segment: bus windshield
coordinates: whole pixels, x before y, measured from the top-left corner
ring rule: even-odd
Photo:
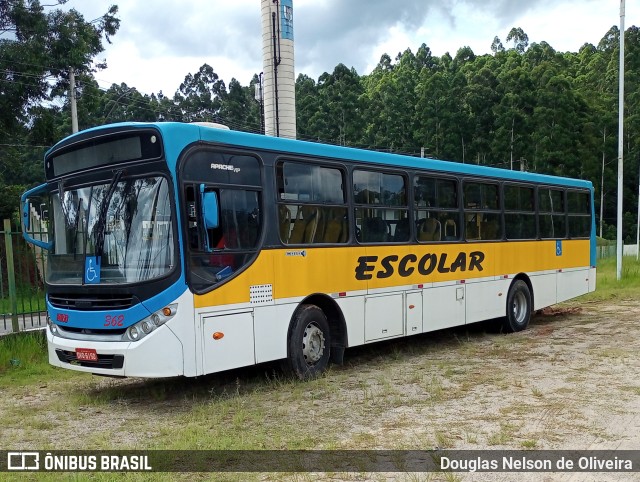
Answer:
[[[121,171],[117,171],[110,182],[70,189],[66,189],[61,183],[51,199],[53,213],[50,234],[54,241],[47,265],[47,282],[54,284],[83,284],[88,283],[113,284],[134,283],[164,276],[173,268],[176,259],[169,183],[165,177],[123,178]],[[85,278],[85,262],[86,258],[93,258],[99,262],[99,277]]]

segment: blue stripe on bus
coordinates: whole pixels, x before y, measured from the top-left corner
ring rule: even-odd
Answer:
[[[172,303],[182,295],[187,288],[182,277],[173,285],[157,295],[127,309],[120,310],[83,311],[68,309],[60,309],[51,305],[47,296],[47,308],[52,322],[63,327],[82,328],[95,330],[100,329],[105,330],[126,328],[142,320],[151,314],[158,311]],[[111,320],[121,315],[123,316],[122,325],[116,326],[107,325],[107,316]]]

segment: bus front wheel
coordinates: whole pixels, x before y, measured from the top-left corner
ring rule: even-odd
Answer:
[[[330,356],[330,348],[331,344],[329,324],[323,311],[315,305],[302,305],[296,312],[293,319],[288,342],[288,355],[286,367],[302,380],[315,378],[327,368]]]
[[[532,297],[528,284],[522,280],[515,280],[511,286],[508,293],[507,299],[506,316],[503,323],[503,327],[504,331],[509,333],[521,331],[527,328],[531,317],[532,307]]]

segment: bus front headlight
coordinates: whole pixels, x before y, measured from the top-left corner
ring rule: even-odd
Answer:
[[[126,332],[127,338],[131,341],[138,341],[158,328],[174,317],[177,311],[177,304],[172,304],[154,313],[128,328]]]
[[[136,341],[140,338],[140,334],[135,324],[127,330],[127,334],[129,337],[131,341]]]
[[[49,316],[47,316],[47,324],[52,335],[57,336],[58,334],[58,328],[56,324],[54,324]]]

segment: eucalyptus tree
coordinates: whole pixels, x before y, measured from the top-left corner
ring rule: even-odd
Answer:
[[[312,120],[320,110],[320,101],[315,80],[305,74],[300,74],[296,80],[295,93],[296,91],[296,116],[297,138],[307,140],[319,140],[319,135]]]
[[[52,105],[48,110],[42,106],[59,95],[65,95],[68,90],[70,71],[79,76],[91,76],[95,70],[105,67],[105,63],[94,63],[95,57],[104,50],[103,41],[110,42],[111,37],[117,33],[120,23],[117,17],[118,7],[114,5],[108,8],[105,14],[92,21],[86,21],[81,13],[74,9],[65,10],[61,8],[68,0],[57,0],[52,4],[42,5],[39,0],[0,0],[0,158],[4,165],[0,165],[0,192],[5,193],[13,189],[19,191],[27,185],[40,181],[44,171],[35,167],[40,164],[45,145],[32,146],[33,141],[46,142],[63,134],[55,129],[59,125],[55,120],[61,109]],[[18,197],[7,197],[3,195],[0,199],[0,212],[11,211],[17,207]],[[37,126],[32,135],[29,130]],[[44,115],[43,120],[38,119],[38,115]]]
[[[219,115],[223,99],[226,95],[226,87],[224,82],[218,75],[211,66],[205,63],[199,69],[195,74],[188,73],[174,96],[174,102],[179,105],[182,112],[182,120],[186,122],[203,121],[220,122],[221,119]]]
[[[415,138],[426,150],[429,156],[464,162],[466,157],[467,145],[471,137],[469,129],[470,122],[470,112],[464,100],[464,91],[466,87],[466,79],[462,71],[465,64],[474,62],[475,56],[468,46],[459,50],[455,58],[451,62],[449,56],[445,56],[443,61],[438,62],[434,68],[430,69],[423,68],[420,72],[418,83],[416,87],[418,119]]]
[[[26,120],[28,105],[42,101],[49,100],[52,92],[64,90],[68,87],[69,72],[73,71],[78,75],[89,74],[95,70],[105,67],[105,63],[94,64],[94,58],[104,50],[103,41],[109,41],[117,31],[121,22],[116,17],[118,9],[115,5],[110,7],[104,15],[92,21],[86,21],[80,12],[74,9],[66,10],[52,7],[64,5],[68,0],[59,0],[47,9],[37,0],[0,0],[0,127],[5,133]]]
[[[221,96],[221,105],[219,114],[221,122],[233,129],[237,130],[253,132],[260,132],[261,127],[260,120],[260,108],[258,103],[255,98],[255,84],[259,81],[257,76],[254,76],[249,86],[242,86],[240,82],[233,77],[229,83],[228,93]]]

